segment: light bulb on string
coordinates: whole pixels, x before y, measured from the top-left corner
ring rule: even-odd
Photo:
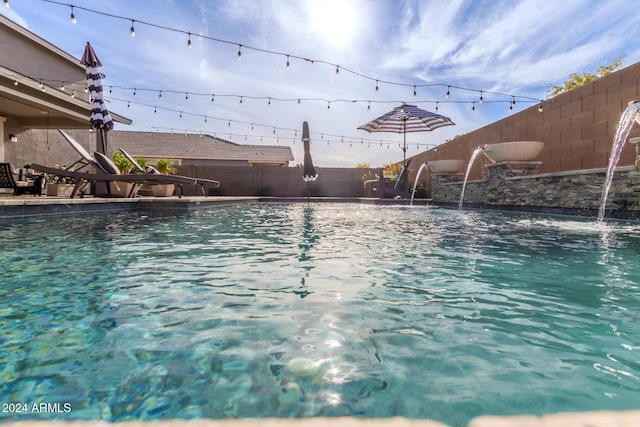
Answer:
[[[135,87],[133,90],[133,96],[136,96],[136,92],[137,90]]]
[[[179,118],[181,119],[183,116],[182,110],[181,112],[180,110]]]
[[[109,86],[109,93],[111,96],[112,92],[113,87],[111,86]]]
[[[134,22],[136,21],[132,20],[131,19],[131,24],[130,33],[131,37],[135,37],[136,34],[135,33]]]
[[[243,98],[244,97],[240,96],[240,101],[239,101],[241,105],[243,102]]]
[[[211,101],[212,102],[214,102],[215,101],[214,94],[212,94]]]
[[[240,43],[238,46],[237,59],[240,60],[242,59],[242,54],[241,50],[242,46]]]
[[[271,105],[271,99],[269,96],[268,101],[268,105]]]
[[[187,91],[185,94],[185,101],[188,101],[189,100],[189,96]]]
[[[541,112],[539,113],[543,112],[543,107],[542,103],[540,103],[538,108],[538,112]]]
[[[445,95],[447,99],[449,98],[450,94],[450,86],[447,86],[447,90],[446,95]]]
[[[416,97],[417,97],[416,85],[414,85],[413,88],[413,96]]]
[[[336,67],[336,75],[339,75],[339,70],[340,68],[338,64]]]
[[[378,93],[379,93],[379,82],[380,81],[376,80],[375,92]]]
[[[300,104],[301,102],[300,98],[298,98],[297,103]]]
[[[204,119],[204,123],[206,124],[208,120],[207,116],[205,116]]]
[[[435,110],[436,112],[439,111],[439,102],[436,102]]]
[[[288,69],[290,68],[290,64],[289,55],[286,55],[286,68]]]
[[[157,107],[154,106],[154,114],[157,114]]]
[[[64,82],[61,82],[60,90],[62,91],[66,91],[65,90]]]
[[[329,100],[327,104],[327,109],[330,109],[330,105],[331,103]]]
[[[473,102],[472,109],[472,111],[475,111],[475,102]]]
[[[162,92],[160,89],[159,94],[159,98],[162,98]]]
[[[188,36],[187,47],[190,48],[192,47],[191,37],[191,33],[188,33]]]
[[[76,24],[77,22],[74,12],[74,8],[75,7],[71,6],[70,21],[71,19],[72,24]]]
[[[480,91],[480,95],[479,102],[482,103],[484,102],[483,95],[483,91]]]
[[[371,107],[371,105],[370,100],[368,104],[367,110],[370,111]]]

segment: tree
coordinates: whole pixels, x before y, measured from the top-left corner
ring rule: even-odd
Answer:
[[[621,55],[611,60],[609,64],[598,67],[597,71],[593,73],[587,73],[579,74],[575,73],[570,75],[568,80],[564,82],[562,86],[557,86],[553,85],[548,89],[547,98],[548,99],[582,86],[592,81],[610,74],[622,67],[625,55]]]
[[[402,167],[402,163],[394,163],[390,164],[385,164],[384,166],[383,173],[385,177],[394,177],[394,178],[398,176]]]

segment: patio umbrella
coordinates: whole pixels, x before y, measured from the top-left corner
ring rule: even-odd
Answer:
[[[313,164],[310,152],[310,142],[309,129],[308,122],[304,121],[303,126],[302,138],[304,149],[303,179],[307,185],[307,194],[308,202],[310,195],[309,182],[317,180],[318,174]]]
[[[303,122],[303,132],[302,139],[304,147],[304,156],[303,175],[303,179],[305,182],[314,181],[318,178],[318,174],[313,164],[310,152],[310,141],[308,121]]]
[[[395,108],[391,111],[357,128],[371,132],[386,132],[403,133],[404,137],[403,154],[404,152],[403,165],[406,170],[406,153],[407,149],[406,140],[406,133],[411,132],[418,132],[431,131],[443,126],[454,125],[450,118],[431,112],[421,109],[416,106],[403,103],[401,106]]]
[[[106,133],[113,128],[114,124],[112,119],[104,103],[102,81],[101,76],[98,69],[102,64],[96,54],[89,42],[87,42],[83,55],[80,61],[86,68],[87,85],[90,93],[91,111],[89,120],[91,129],[97,130],[97,134],[96,138],[97,144],[97,151],[107,155],[107,137]]]

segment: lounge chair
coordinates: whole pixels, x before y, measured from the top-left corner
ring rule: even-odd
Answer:
[[[36,164],[31,165],[33,169],[42,172],[53,175],[72,178],[76,184],[70,198],[73,198],[81,187],[90,182],[127,182],[137,184],[152,184],[163,183],[176,185],[179,197],[182,197],[182,185],[200,186],[203,195],[207,195],[205,187],[217,188],[221,185],[219,181],[173,175],[163,175],[155,173],[133,174],[122,174],[114,163],[101,153],[96,152],[93,157],[73,138],[63,131],[59,131],[71,146],[81,155],[81,159],[65,170],[53,168]],[[81,171],[88,165],[94,168],[96,172]],[[128,196],[133,197],[136,187],[135,185]]]
[[[40,194],[40,192],[36,186],[36,181],[27,179],[23,180],[20,180],[18,175],[13,169],[9,163],[0,163],[0,188],[5,188],[13,190],[13,195],[19,195],[25,193]]]

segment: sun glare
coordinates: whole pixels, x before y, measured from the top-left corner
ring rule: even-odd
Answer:
[[[358,21],[358,17],[355,6],[353,2],[342,0],[310,0],[307,4],[310,20],[310,30],[314,32],[331,44],[338,45],[347,44],[351,39],[355,33]]]

